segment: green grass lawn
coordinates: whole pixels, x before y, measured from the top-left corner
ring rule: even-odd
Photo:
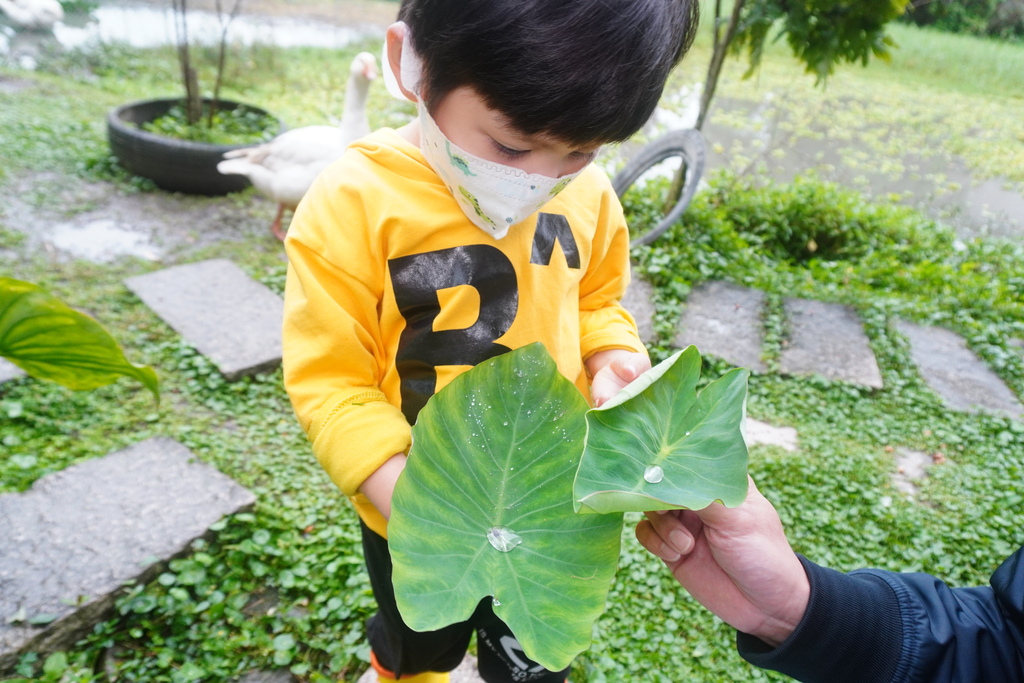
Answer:
[[[723,278],[761,288],[769,294],[769,366],[782,342],[781,297],[792,294],[851,304],[861,313],[886,385],[880,392],[817,379],[788,379],[772,373],[751,378],[749,415],[798,430],[799,452],[759,446],[751,452],[750,472],[780,511],[796,550],[842,571],[867,565],[934,573],[958,585],[981,584],[1004,556],[1024,542],[1017,511],[1024,498],[1024,422],[947,410],[914,372],[906,342],[889,327],[896,315],[948,326],[962,335],[1020,396],[1024,396],[1024,360],[1012,341],[1024,337],[1024,246],[991,240],[956,243],[951,231],[914,213],[816,182],[762,189],[754,178],[723,175],[695,202],[684,223],[653,246],[635,252],[639,272],[656,284],[660,339],[650,350],[664,357],[679,308],[693,284]],[[118,603],[119,614],[41,672],[42,662],[26,657],[20,673],[46,681],[222,681],[256,668],[288,667],[305,681],[354,680],[368,663],[363,623],[374,607],[362,563],[357,518],[318,466],[291,412],[279,371],[231,384],[123,287],[124,278],[159,266],[130,258],[103,265],[55,259],[23,235],[30,229],[11,211],[0,215],[0,273],[42,284],[101,321],[126,348],[130,360],[157,368],[164,396],[157,407],[146,390],[125,380],[88,394],[23,379],[0,386],[0,492],[22,491],[43,475],[158,434],[174,438],[257,494],[256,509],[218,524],[216,540],[200,543],[150,585],[132,587]],[[823,91],[780,50],[770,50],[756,80],[741,81],[741,64],[727,70],[720,97],[754,101],[777,89],[797,131],[810,131],[827,115],[835,135],[864,136],[872,131],[900,130],[900,136],[875,135],[872,150],[882,160],[921,145],[966,158],[976,172],[1024,184],[1024,130],[1021,116],[1024,48],[897,27],[899,49],[891,65],[843,68]],[[89,208],[87,201],[55,207],[59,187],[100,183],[120,193],[153,191],[119,174],[108,158],[103,125],[106,110],[129,99],[175,94],[172,52],[111,47],[50,58],[38,74],[0,70],[0,78],[26,82],[14,97],[0,97],[0,149],[5,150],[0,191],[29,184],[28,206],[71,214]],[[631,537],[630,516],[620,568],[592,647],[574,666],[573,682],[781,680],[745,664],[734,651],[732,630],[700,608]],[[345,66],[361,45],[345,51],[248,48],[233,53],[226,94],[266,107],[294,126],[340,116]],[[260,225],[260,239],[220,243],[190,252],[188,258],[226,257],[278,292],[284,281],[280,247]],[[890,483],[898,447],[942,455],[915,501],[903,497]],[[832,224],[848,245],[833,254],[812,256],[777,248],[787,237],[806,244],[831,210],[846,218]],[[372,125],[394,125],[412,113],[375,86],[370,103]],[[706,63],[707,45],[700,42],[675,83],[692,83]],[[634,221],[650,220],[651,204],[641,194],[627,206]],[[728,368],[708,360],[704,371],[713,378]]]

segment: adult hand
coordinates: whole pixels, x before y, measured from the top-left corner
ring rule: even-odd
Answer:
[[[620,349],[612,349],[598,352],[589,357],[586,362],[587,367],[592,377],[591,392],[595,406],[600,406],[615,395],[620,390],[638,377],[651,367],[650,359],[646,354]]]
[[[717,502],[700,511],[680,510],[647,513],[648,518],[637,525],[636,534],[642,545],[664,561],[682,586],[703,605],[738,630],[758,637],[773,647],[777,646],[793,632],[806,610],[810,589],[806,573],[787,540],[777,513],[750,478],[746,502],[735,508],[728,508]]]

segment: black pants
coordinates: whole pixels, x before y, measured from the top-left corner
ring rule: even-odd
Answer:
[[[550,672],[526,656],[508,626],[493,614],[491,597],[482,600],[469,620],[429,632],[412,631],[403,621],[397,608],[392,582],[392,563],[386,540],[361,523],[364,554],[371,584],[379,611],[368,621],[367,631],[370,644],[380,664],[398,676],[418,674],[429,671],[444,672],[454,670],[464,658],[473,630],[477,632],[479,673],[486,683],[564,683],[570,669],[559,672]]]

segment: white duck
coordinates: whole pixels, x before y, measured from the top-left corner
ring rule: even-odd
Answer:
[[[278,212],[271,226],[272,233],[280,239],[284,240],[284,230],[280,227],[285,209],[294,210],[318,174],[328,165],[342,155],[349,143],[371,132],[365,111],[369,84],[377,75],[376,57],[363,51],[356,56],[351,66],[345,97],[343,115],[339,125],[312,125],[289,130],[262,145],[229,151],[218,165],[218,170],[223,174],[237,174],[247,176],[257,190],[278,203]]]
[[[0,9],[16,28],[35,31],[50,31],[56,23],[64,19],[64,9],[58,0],[0,0]]]

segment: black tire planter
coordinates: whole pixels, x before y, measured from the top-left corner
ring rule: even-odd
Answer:
[[[652,228],[645,233],[632,235],[630,246],[635,247],[652,243],[678,221],[693,198],[704,170],[706,159],[706,144],[700,131],[694,129],[671,130],[642,147],[612,179],[613,188],[620,200],[642,175],[670,157],[679,157],[686,170],[680,196],[665,216]]]
[[[139,127],[164,115],[173,106],[184,103],[181,98],[137,101],[120,106],[110,112],[107,118],[108,139],[112,153],[127,170],[135,175],[150,179],[161,189],[191,194],[210,195],[221,195],[245,189],[251,184],[246,177],[239,175],[223,175],[218,172],[216,166],[227,151],[256,144],[225,145],[181,140],[144,131]],[[221,99],[217,106],[225,111],[242,107],[263,114],[268,113],[257,107]]]

